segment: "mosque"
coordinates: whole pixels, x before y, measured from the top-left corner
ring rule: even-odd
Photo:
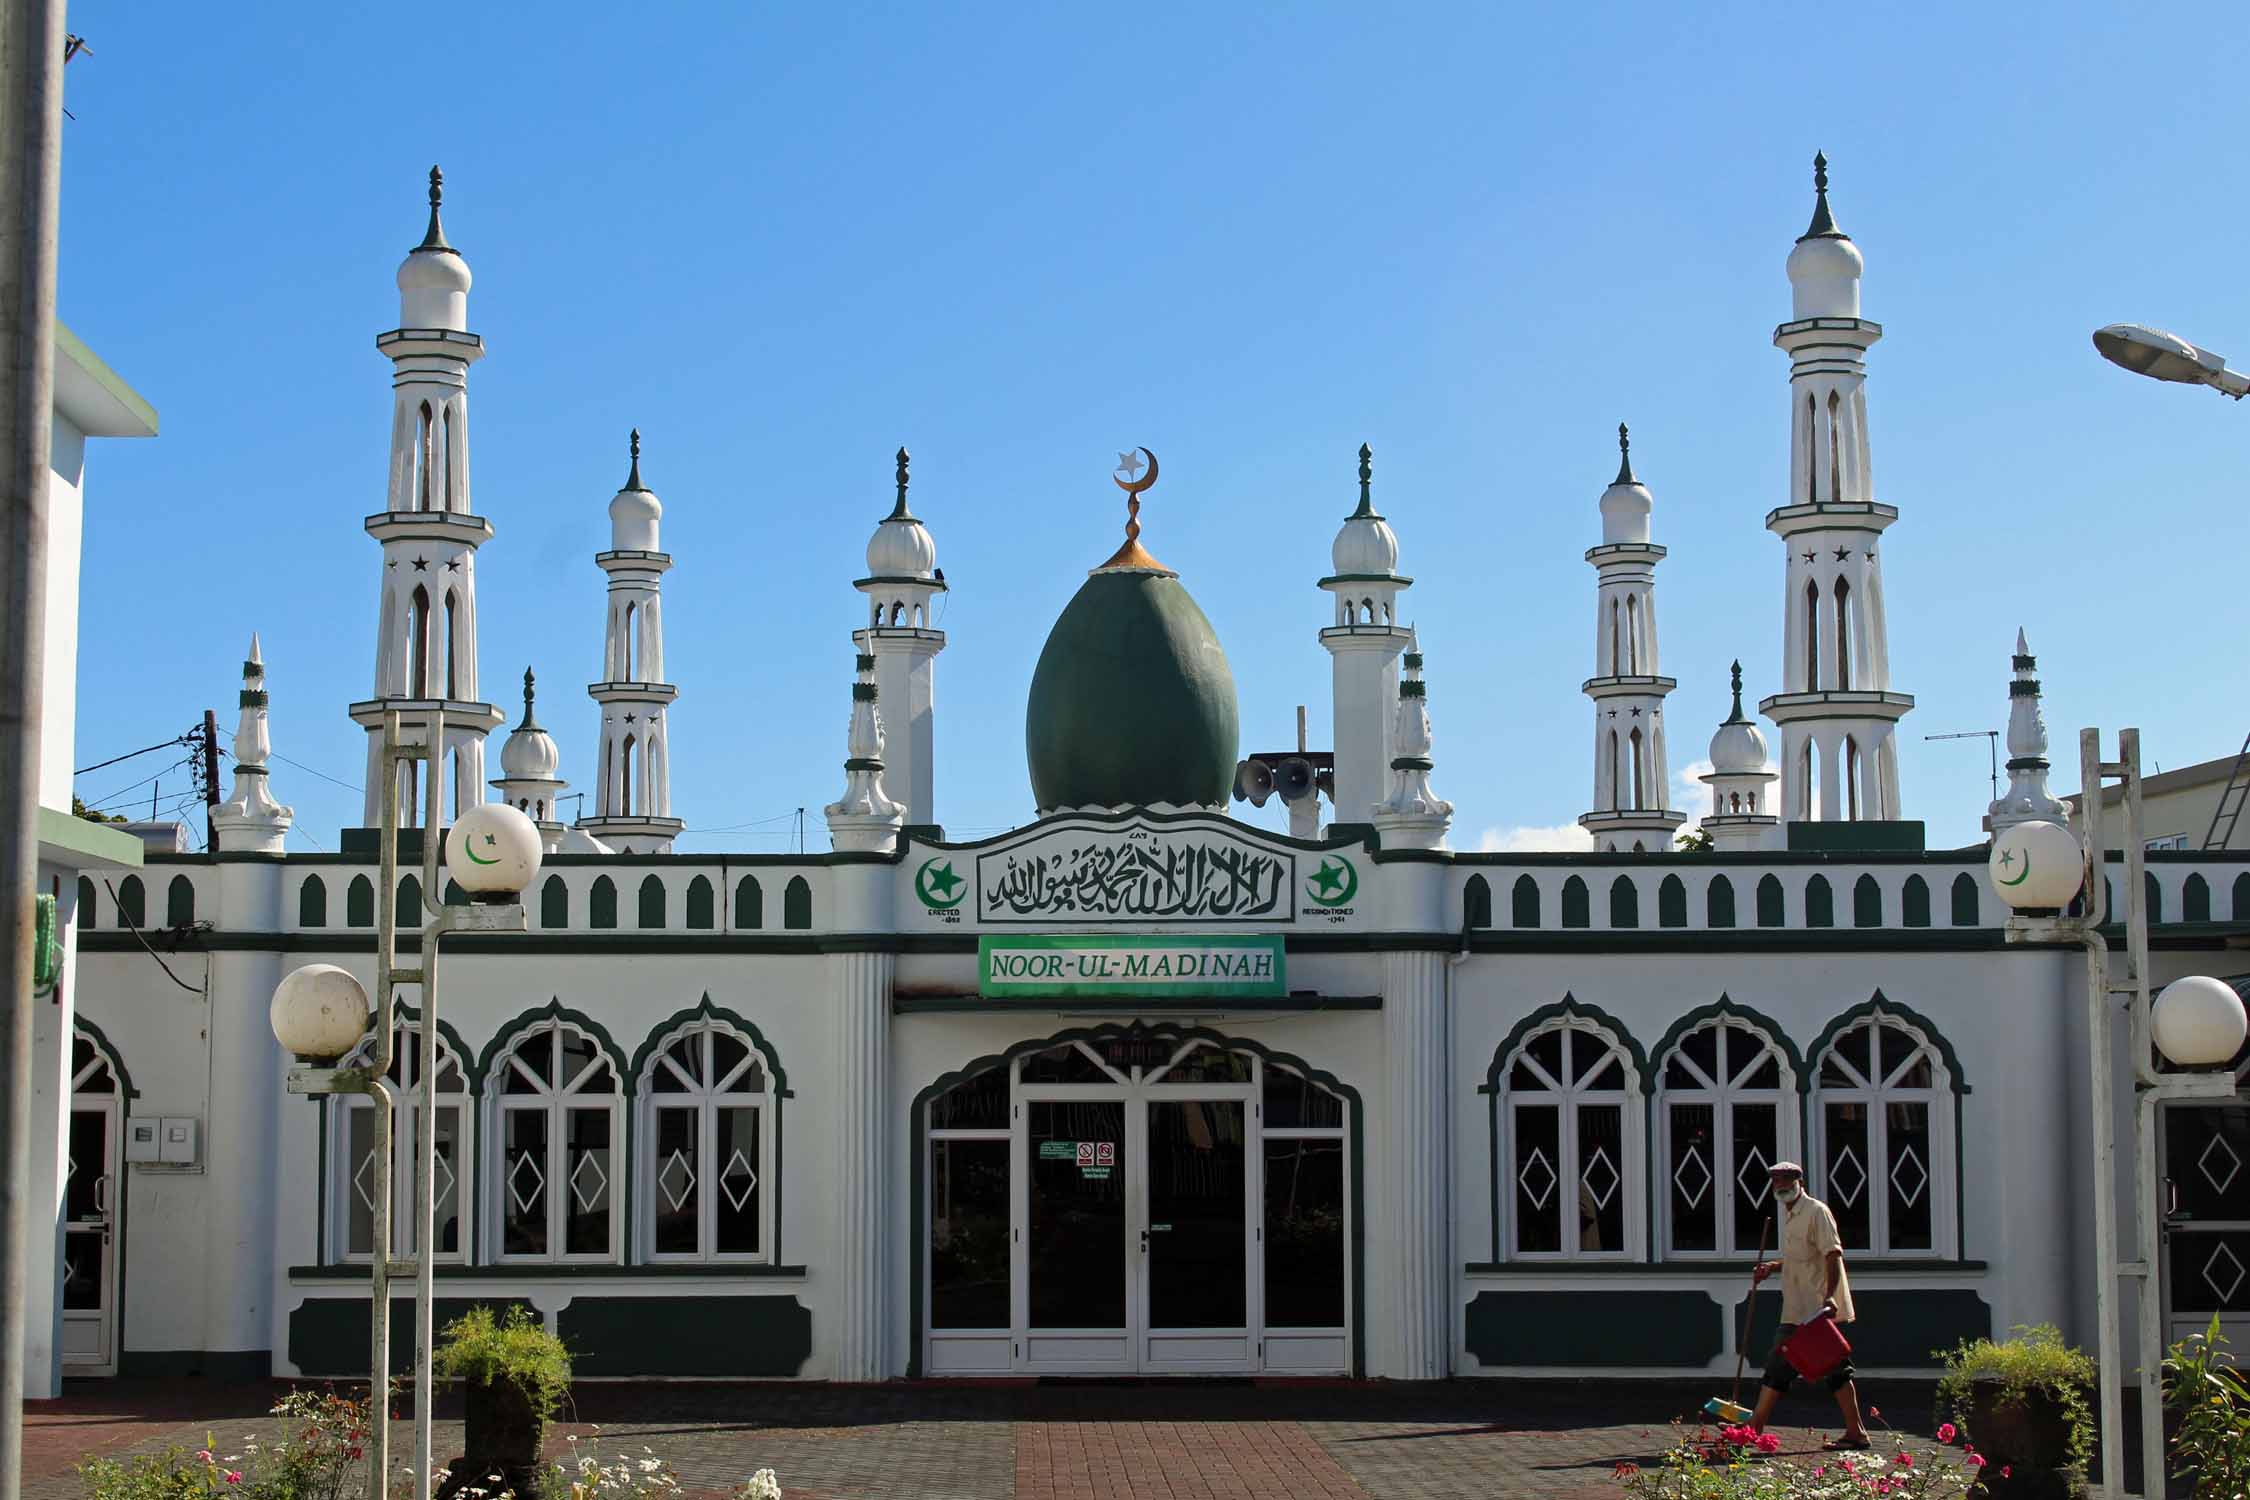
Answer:
[[[407,1099],[437,1093],[437,1316],[483,1301],[527,1305],[570,1344],[583,1377],[1702,1375],[1730,1371],[1775,1159],[1801,1159],[1842,1225],[1858,1295],[1860,1368],[1910,1372],[1956,1338],[2042,1321],[2091,1330],[2087,1042],[2078,950],[2006,944],[1982,848],[1929,850],[1901,789],[1895,734],[1915,701],[1890,680],[1882,537],[1901,516],[1873,484],[1861,251],[1836,223],[1821,162],[1810,226],[1788,252],[1789,491],[1764,518],[1780,545],[1784,679],[1749,712],[1740,678],[1710,744],[1708,849],[1678,849],[1654,580],[1666,557],[1628,447],[1597,508],[1589,853],[1455,851],[1433,726],[1445,709],[1403,611],[1402,541],[1376,506],[1369,454],[1320,588],[1333,700],[1332,750],[1280,768],[1244,762],[1227,653],[1137,508],[1160,467],[1145,449],[1120,456],[1127,533],[1056,619],[1027,691],[1025,745],[1036,820],[977,842],[946,837],[934,795],[937,544],[910,504],[907,454],[856,581],[858,673],[826,854],[677,853],[660,506],[635,448],[611,516],[592,812],[566,824],[556,701],[489,702],[478,671],[477,566],[495,528],[474,511],[467,440],[471,269],[442,228],[434,171],[427,233],[400,267],[387,499],[363,524],[376,545],[373,691],[342,708],[370,734],[365,817],[333,854],[285,851],[259,643],[244,663],[233,780],[210,853],[150,853],[140,872],[67,891],[70,1193],[55,1297],[63,1373],[364,1376],[370,1258],[414,1255],[410,1225],[374,1244],[368,1101],[289,1094],[266,1008],[281,977],[308,962],[343,964],[373,988],[378,901],[421,925],[418,877],[376,889],[382,797],[418,821],[417,785],[383,774],[383,716],[443,713],[449,807],[499,796],[536,821],[548,850],[523,933],[448,939],[435,1076],[393,1070]],[[2234,971],[2250,927],[2250,854],[2152,854],[2157,974]],[[2177,1116],[2167,1166],[2201,1221],[2250,1221],[2241,1109]],[[2250,1309],[2250,1234],[2181,1232],[2165,1272],[2167,1309],[2183,1323]],[[2020,640],[2009,685],[2008,782],[1990,826],[2054,816],[2034,657]],[[1286,835],[1229,816],[1279,773],[1292,816]],[[411,1201],[412,1116],[401,1120],[397,1201]],[[421,995],[401,989],[397,1031],[418,1037]],[[321,706],[285,689],[275,727]]]

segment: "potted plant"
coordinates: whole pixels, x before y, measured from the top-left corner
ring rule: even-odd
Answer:
[[[2196,1500],[2242,1494],[2250,1482],[2250,1386],[2225,1346],[2216,1314],[2207,1331],[2173,1344],[2164,1362],[2166,1406],[2177,1424],[2171,1447],[2171,1473],[2191,1479]]]
[[[1946,1366],[1938,1387],[1938,1401],[1988,1462],[1978,1471],[1977,1494],[2014,1500],[2042,1500],[2083,1495],[2094,1432],[2088,1395],[2097,1380],[2093,1360],[2082,1351],[2065,1343],[2053,1325],[2015,1327],[2007,1340],[1964,1340],[1951,1351],[1938,1351]]]
[[[570,1386],[571,1364],[565,1345],[519,1304],[497,1318],[492,1307],[479,1305],[447,1326],[433,1355],[433,1373],[442,1380],[459,1383],[464,1394],[465,1451],[438,1492],[441,1500],[468,1486],[529,1496],[542,1491],[541,1460],[546,1424]]]

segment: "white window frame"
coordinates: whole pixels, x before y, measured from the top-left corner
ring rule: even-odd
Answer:
[[[775,1261],[774,1231],[779,1184],[775,1169],[777,1109],[775,1067],[753,1037],[720,1019],[710,1018],[688,1022],[659,1039],[637,1081],[636,1201],[643,1206],[636,1214],[635,1232],[641,1259],[650,1264],[766,1264]],[[750,1108],[757,1114],[758,1162],[746,1163],[755,1175],[753,1186],[758,1195],[759,1251],[716,1251],[716,1179],[706,1175],[718,1152],[717,1117],[720,1109]],[[693,1108],[697,1113],[697,1249],[693,1252],[660,1252],[655,1248],[656,1208],[664,1189],[657,1152],[659,1109]],[[745,1049],[745,1058],[708,1087],[683,1075],[668,1055],[683,1038],[696,1038],[706,1075],[712,1071],[711,1039],[723,1034]],[[664,1069],[682,1077],[686,1090],[658,1093],[653,1083]],[[758,1068],[764,1084],[756,1092],[730,1089],[750,1067]]]
[[[1749,1191],[1753,1207],[1764,1207],[1771,1197],[1771,1179],[1761,1175],[1751,1184],[1742,1183],[1739,1172],[1721,1173],[1718,1164],[1734,1160],[1734,1106],[1771,1105],[1776,1114],[1776,1150],[1781,1160],[1795,1159],[1800,1149],[1800,1108],[1796,1076],[1785,1051],[1768,1031],[1740,1016],[1721,1014],[1682,1033],[1665,1056],[1653,1064],[1658,1082],[1657,1167],[1667,1175],[1659,1190],[1662,1255],[1668,1260],[1733,1259],[1756,1254],[1756,1245],[1735,1242],[1735,1192]],[[1687,1250],[1675,1246],[1671,1187],[1674,1167],[1672,1107],[1675,1103],[1710,1107],[1714,1119],[1709,1191],[1716,1195],[1717,1246],[1711,1250]],[[1721,1032],[1719,1054],[1726,1077],[1714,1080],[1684,1050],[1689,1037],[1712,1029]],[[1741,1081],[1770,1058],[1777,1064],[1776,1088],[1751,1088]],[[1740,1066],[1734,1064],[1733,1035],[1756,1043],[1759,1050]],[[1671,1085],[1671,1063],[1678,1061],[1700,1080],[1696,1086]]]
[[[1869,1162],[1861,1162],[1861,1193],[1882,1186],[1869,1206],[1869,1244],[1845,1247],[1847,1252],[1880,1258],[1949,1260],[1957,1243],[1956,1122],[1957,1101],[1951,1071],[1940,1048],[1922,1028],[1889,1010],[1878,1009],[1855,1018],[1832,1037],[1819,1057],[1811,1059],[1813,1129],[1819,1148],[1816,1168],[1821,1200],[1835,1206],[1839,1189],[1832,1179],[1826,1107],[1832,1101],[1867,1105]],[[1898,1169],[1891,1159],[1888,1140],[1888,1105],[1925,1104],[1929,1120],[1929,1162],[1918,1162],[1924,1174],[1924,1192],[1931,1194],[1931,1244],[1927,1247],[1894,1248],[1890,1241],[1888,1182],[1878,1183],[1873,1162],[1888,1163],[1885,1178]],[[1882,1067],[1880,1029],[1893,1027],[1913,1040],[1916,1048],[1895,1068]],[[1861,1073],[1838,1049],[1847,1034],[1870,1028],[1871,1078]],[[1932,1084],[1927,1088],[1904,1087],[1896,1081],[1925,1058],[1929,1065]],[[1830,1059],[1853,1080],[1847,1085],[1826,1085],[1822,1080]]]
[[[1560,1015],[1523,1036],[1505,1058],[1499,1077],[1499,1145],[1492,1189],[1501,1202],[1501,1247],[1504,1260],[1532,1263],[1641,1261],[1646,1243],[1646,1182],[1644,1097],[1640,1072],[1624,1040],[1599,1022],[1580,1015]],[[1582,1105],[1622,1105],[1620,1142],[1626,1160],[1612,1164],[1618,1179],[1614,1192],[1625,1195],[1621,1247],[1590,1252],[1568,1245],[1558,1251],[1525,1251],[1517,1245],[1515,1117],[1518,1103],[1548,1103],[1557,1108],[1562,1162],[1549,1165],[1556,1175],[1555,1193],[1579,1180],[1578,1108]],[[1533,1041],[1556,1030],[1566,1033],[1567,1072],[1574,1080],[1589,1070],[1576,1064],[1581,1038],[1617,1057],[1619,1087],[1590,1089],[1560,1085],[1527,1053]],[[1518,1061],[1526,1061],[1548,1084],[1537,1092],[1516,1089],[1513,1080]]]
[[[576,1023],[556,1018],[536,1023],[517,1035],[494,1063],[485,1084],[488,1119],[486,1171],[498,1190],[488,1195],[486,1231],[495,1264],[615,1264],[623,1258],[625,1181],[621,1170],[624,1115],[621,1067],[598,1038]],[[596,1170],[603,1174],[610,1207],[608,1247],[598,1252],[567,1253],[564,1205],[577,1195],[576,1174],[567,1164],[569,1115],[590,1110],[608,1114],[610,1146]],[[563,1190],[546,1192],[547,1251],[539,1254],[508,1254],[505,1219],[515,1192],[514,1174],[506,1167],[509,1114],[539,1113],[547,1116],[543,1186]],[[557,1078],[564,1064],[559,1045],[566,1032],[591,1044],[595,1056],[574,1076],[552,1087],[520,1060],[530,1048],[546,1046]],[[520,1075],[535,1091],[511,1094],[506,1086],[511,1075]],[[606,1070],[609,1082],[605,1089],[595,1076]]]
[[[394,1065],[411,1085],[397,1090],[393,1124],[392,1255],[403,1259],[414,1256],[416,1139],[420,1126],[420,1020],[401,1016],[395,1024]],[[456,1114],[455,1187],[460,1228],[459,1250],[434,1252],[433,1261],[443,1264],[469,1264],[475,1239],[477,1200],[474,1193],[477,1123],[467,1064],[441,1031],[437,1039],[440,1075],[450,1063],[462,1086],[458,1092],[440,1092],[437,1110]],[[368,1264],[373,1254],[351,1250],[349,1240],[356,1169],[351,1154],[351,1123],[356,1114],[377,1108],[382,1095],[336,1095],[330,1115],[328,1206],[332,1231],[329,1255],[331,1263]],[[372,1059],[376,1038],[369,1036],[344,1060],[344,1067],[363,1066]]]

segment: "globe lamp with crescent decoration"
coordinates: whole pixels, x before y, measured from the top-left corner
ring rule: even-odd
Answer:
[[[2156,998],[2150,1019],[2153,1039],[2163,1056],[2180,1067],[2217,1067],[2230,1063],[2242,1049],[2247,1022],[2243,1001],[2231,985],[2210,976],[2190,975],[2171,982]]]
[[[360,1041],[367,1029],[371,1006],[365,989],[353,973],[334,964],[309,964],[291,971],[276,988],[268,1011],[272,1031],[284,1049],[301,1059],[325,1064],[341,1057]]]
[[[2061,910],[2077,895],[2084,881],[2084,855],[2077,837],[2065,826],[2049,821],[2031,821],[2008,827],[1996,837],[1988,858],[1988,879],[1997,896],[2010,907],[2021,910]]]
[[[446,835],[445,856],[448,875],[473,899],[492,899],[515,895],[529,887],[542,863],[542,845],[537,828],[524,813],[503,803],[482,803],[461,814]]]

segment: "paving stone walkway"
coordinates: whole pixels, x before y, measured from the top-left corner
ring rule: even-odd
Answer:
[[[1629,1382],[1459,1382],[1439,1383],[1108,1383],[820,1385],[580,1385],[552,1451],[566,1453],[572,1436],[606,1454],[652,1452],[673,1463],[688,1491],[724,1493],[761,1466],[777,1470],[790,1500],[1336,1500],[1469,1500],[1473,1497],[1614,1500],[1619,1462],[1653,1463],[1672,1441],[1671,1418],[1693,1416],[1703,1388]],[[26,1406],[26,1500],[75,1500],[84,1492],[73,1468],[85,1458],[200,1447],[210,1431],[225,1454],[278,1429],[263,1415],[282,1386],[87,1381],[57,1400]],[[1890,1425],[1906,1433],[1929,1433],[1929,1387],[1886,1385],[1869,1393]],[[1786,1454],[1812,1454],[1828,1430],[1809,1425],[1777,1427]],[[1788,1421],[1808,1424],[1835,1417],[1823,1399],[1799,1394],[1782,1407]],[[459,1452],[458,1414],[441,1404],[438,1449]],[[410,1431],[394,1428],[394,1462],[411,1460]]]

